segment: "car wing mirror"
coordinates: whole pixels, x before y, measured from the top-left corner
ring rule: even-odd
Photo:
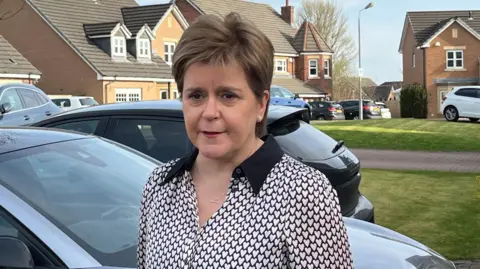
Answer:
[[[294,99],[296,99],[300,98],[299,94],[295,93],[294,95]]]
[[[18,239],[14,237],[8,236],[0,236],[0,268],[15,269],[34,269],[34,262],[31,253],[25,243]]]
[[[0,113],[3,114],[10,112],[12,109],[12,107],[10,103],[8,102],[1,104],[0,107]]]

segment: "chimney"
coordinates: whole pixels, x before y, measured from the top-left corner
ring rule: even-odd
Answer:
[[[282,7],[281,8],[281,14],[283,19],[289,24],[293,26],[294,20],[294,7],[289,5],[289,0],[286,0],[286,5]]]
[[[473,16],[472,11],[469,11],[469,16],[468,20],[473,20]]]

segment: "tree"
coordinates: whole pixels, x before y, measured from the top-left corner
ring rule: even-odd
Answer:
[[[297,11],[296,23],[299,27],[305,20],[313,23],[316,27],[321,37],[325,42],[334,52],[334,56],[332,60],[333,64],[333,91],[334,99],[342,99],[352,95],[351,91],[351,87],[344,87],[342,82],[345,77],[351,76],[353,68],[353,64],[357,54],[357,50],[353,38],[350,34],[348,28],[347,18],[339,4],[334,0],[301,0],[298,12]]]

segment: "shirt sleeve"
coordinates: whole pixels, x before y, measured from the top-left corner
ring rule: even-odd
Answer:
[[[288,268],[314,268],[337,269],[353,269],[353,263],[348,236],[342,216],[337,194],[328,180],[322,173],[317,170],[309,170],[307,173],[303,173],[303,178],[293,183],[290,200],[290,204],[286,222],[286,236],[288,248]]]

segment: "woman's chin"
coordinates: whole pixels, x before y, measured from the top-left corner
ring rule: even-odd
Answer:
[[[228,151],[225,145],[203,145],[198,148],[200,153],[205,157],[211,159],[222,159],[226,154],[227,156]]]

